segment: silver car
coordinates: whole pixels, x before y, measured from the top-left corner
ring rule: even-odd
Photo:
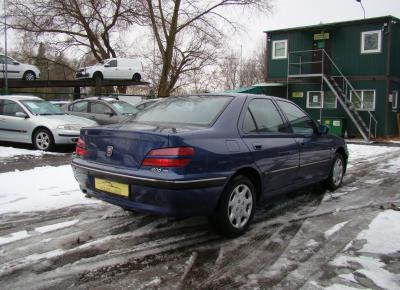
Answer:
[[[0,141],[4,141],[26,143],[32,143],[36,149],[47,151],[53,149],[56,144],[75,144],[80,134],[81,127],[88,127],[98,125],[95,121],[80,117],[68,115],[60,108],[40,98],[31,96],[26,96],[8,95],[6,96],[0,96]]]

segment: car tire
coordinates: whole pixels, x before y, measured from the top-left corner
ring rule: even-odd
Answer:
[[[23,76],[23,80],[31,81],[36,80],[36,76],[34,72],[29,70],[25,72]]]
[[[94,80],[98,80],[102,81],[103,80],[103,76],[101,72],[96,72],[93,74],[93,78]]]
[[[141,75],[139,73],[135,73],[132,78],[132,80],[136,82],[140,82],[141,80]]]
[[[254,214],[255,204],[256,200],[254,187],[251,181],[246,176],[238,175],[233,178],[226,186],[223,191],[216,213],[209,218],[210,225],[213,227],[222,235],[229,238],[234,238],[239,236],[246,232],[250,224]]]
[[[36,130],[33,135],[32,140],[33,145],[36,150],[49,151],[53,149],[54,147],[54,138],[52,134],[49,130],[44,128],[39,128],[41,129]]]
[[[332,164],[330,171],[329,176],[324,182],[324,186],[331,191],[333,191],[340,187],[342,183],[343,178],[345,171],[345,163],[343,155],[339,153],[336,153],[334,158]]]

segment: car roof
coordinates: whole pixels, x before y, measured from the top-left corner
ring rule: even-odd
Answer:
[[[35,96],[23,95],[2,95],[1,97],[0,95],[0,99],[15,100],[15,101],[30,100],[42,100],[44,99]]]

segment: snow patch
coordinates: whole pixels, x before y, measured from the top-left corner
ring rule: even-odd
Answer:
[[[87,199],[81,192],[78,184],[73,175],[71,165],[65,165],[57,167],[48,166],[35,168],[30,170],[10,172],[0,174],[0,182],[1,186],[0,193],[0,214],[15,212],[25,212],[46,210],[57,209],[78,204],[100,203],[95,199]]]
[[[387,254],[394,253],[400,251],[400,212],[392,210],[386,210],[378,215],[371,223],[368,229],[360,232],[356,239],[360,240],[365,239],[366,243],[360,251],[363,252],[383,254]]]
[[[0,146],[0,158],[10,158],[15,157],[15,159],[19,159],[19,158],[15,156],[29,155],[34,156],[42,156],[46,154],[53,155],[62,155],[62,153],[58,153],[46,152],[38,150],[33,150],[21,149],[12,147]]]
[[[42,233],[46,233],[52,231],[68,227],[77,223],[78,221],[79,223],[79,219],[75,219],[75,220],[63,222],[55,224],[48,225],[36,228],[35,227],[35,231]]]
[[[379,155],[387,153],[398,152],[396,151],[400,152],[400,148],[398,148],[383,146],[364,145],[358,144],[349,144],[347,145],[349,152],[349,164],[353,163],[355,161],[359,161],[363,159],[372,160],[379,158],[378,154]]]
[[[380,166],[377,170],[382,172],[389,173],[399,173],[400,171],[400,157],[393,159],[389,161],[382,166]]]
[[[326,239],[327,239],[337,232],[341,230],[349,221],[344,221],[346,222],[339,223],[330,228],[329,230],[325,231],[324,235]]]
[[[24,231],[21,231],[9,234],[10,235],[0,237],[0,245],[2,245],[16,241],[23,239],[24,239],[30,236],[26,230],[22,230]]]

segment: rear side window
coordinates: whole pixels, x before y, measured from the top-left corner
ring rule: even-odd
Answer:
[[[245,117],[243,128],[244,131],[248,133],[253,132],[269,133],[286,132],[286,128],[282,119],[277,109],[271,100],[267,99],[255,99],[250,101]]]
[[[288,102],[281,101],[277,101],[280,107],[288,119],[293,131],[293,133],[309,135],[311,135],[315,132],[316,128],[314,123],[311,118],[306,115],[302,110],[295,105]]]
[[[76,112],[87,112],[88,104],[88,102],[86,101],[81,101],[83,102],[78,102],[73,104],[70,106],[70,110]]]
[[[189,96],[185,97],[171,97],[159,102],[158,102],[135,115],[133,121],[156,123],[167,123],[182,124],[204,126],[211,126],[225,109],[232,99],[230,96]]]

